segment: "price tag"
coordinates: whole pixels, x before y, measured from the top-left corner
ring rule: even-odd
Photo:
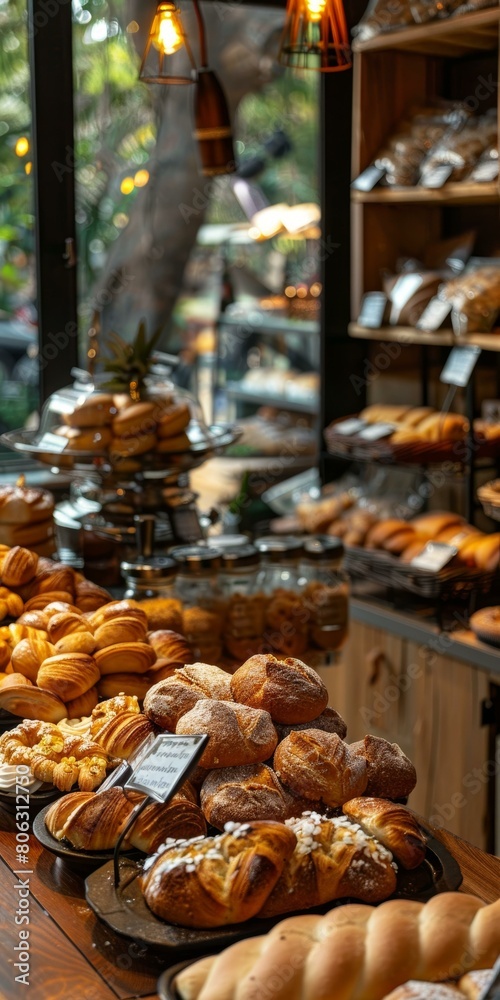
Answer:
[[[172,734],[161,734],[142,758],[124,787],[142,792],[159,802],[166,802],[182,785],[200,758],[208,740],[208,735],[185,736]]]
[[[458,551],[456,547],[436,542],[428,542],[421,554],[413,558],[410,563],[411,567],[438,573],[444,566],[448,564]]]
[[[469,180],[475,182],[481,183],[490,182],[496,179],[499,173],[499,161],[494,159],[489,159],[477,165],[471,174]]]
[[[364,420],[357,418],[351,418],[335,425],[335,432],[347,436],[354,435],[366,427],[366,423]]]
[[[437,331],[451,311],[451,302],[443,300],[435,296],[428,304],[419,318],[416,323],[416,327],[421,330],[432,331]]]
[[[364,295],[358,319],[358,324],[363,327],[379,329],[383,322],[387,304],[387,296],[382,292],[371,292]]]
[[[369,425],[362,430],[359,435],[363,440],[374,441],[390,435],[395,431],[395,424],[381,422]]]
[[[67,438],[47,431],[41,438],[38,443],[38,447],[45,450],[50,453],[61,453],[67,447],[69,442]]]
[[[475,366],[481,353],[481,349],[476,346],[454,347],[450,353],[440,376],[440,381],[446,384],[462,387],[467,386]]]
[[[385,175],[386,169],[373,164],[367,168],[352,182],[351,186],[353,189],[365,192],[371,191]]]
[[[448,164],[442,164],[425,174],[425,175],[420,182],[421,186],[428,189],[437,189],[442,188],[453,172],[453,166]]]

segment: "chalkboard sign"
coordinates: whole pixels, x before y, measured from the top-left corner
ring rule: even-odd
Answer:
[[[159,802],[165,802],[176,793],[197,763],[202,754],[208,739],[207,734],[188,736],[166,733],[158,736],[149,750],[142,758],[124,787],[142,792]]]

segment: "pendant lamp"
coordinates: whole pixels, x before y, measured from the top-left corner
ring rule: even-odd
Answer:
[[[139,79],[146,83],[171,84],[191,84],[195,82],[196,66],[187,37],[184,30],[180,13],[173,0],[160,0],[150,30],[139,73]],[[178,52],[179,54],[172,65],[172,59]]]
[[[311,69],[322,72],[333,72],[348,69],[352,65],[347,25],[342,0],[288,0],[285,24],[278,61],[283,65],[297,69]]]

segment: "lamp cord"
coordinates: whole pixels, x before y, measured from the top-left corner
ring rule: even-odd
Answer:
[[[199,2],[199,0],[193,0],[193,5],[197,20],[198,26],[199,36],[200,52],[201,68],[208,69],[208,57],[205,25]]]

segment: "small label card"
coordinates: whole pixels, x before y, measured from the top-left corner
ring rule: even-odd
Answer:
[[[66,448],[69,443],[68,439],[62,436],[47,431],[40,439],[37,446],[39,449],[43,449],[50,453],[60,453]]]
[[[360,438],[367,441],[375,441],[393,434],[396,426],[390,423],[381,422],[379,423],[371,424],[364,428],[360,433]]]
[[[481,353],[481,348],[474,346],[466,346],[462,347],[456,347],[452,349],[445,364],[440,376],[440,381],[446,384],[452,385],[463,388],[467,386],[475,366]]]
[[[357,418],[352,418],[340,422],[334,427],[335,432],[345,436],[350,436],[356,434],[367,426],[364,420]]]
[[[365,192],[371,191],[385,175],[386,169],[375,164],[372,164],[367,168],[352,182],[351,186],[353,189]]]
[[[377,329],[382,326],[387,305],[387,296],[382,292],[368,292],[363,298],[359,315],[357,320],[359,325],[366,328]]]
[[[446,317],[450,314],[452,305],[450,301],[441,300],[437,296],[432,298],[417,321],[416,328],[425,331],[435,331],[439,329]]]
[[[422,186],[428,189],[437,189],[443,187],[453,172],[453,166],[449,164],[443,164],[437,166],[431,170],[422,178],[420,182]]]
[[[165,803],[182,785],[200,758],[208,740],[208,735],[183,736],[168,733],[159,735],[149,750],[142,758],[124,787],[142,792],[159,802]]]
[[[421,554],[413,558],[410,563],[412,567],[437,573],[456,555],[458,551],[456,547],[436,542],[428,542]]]

